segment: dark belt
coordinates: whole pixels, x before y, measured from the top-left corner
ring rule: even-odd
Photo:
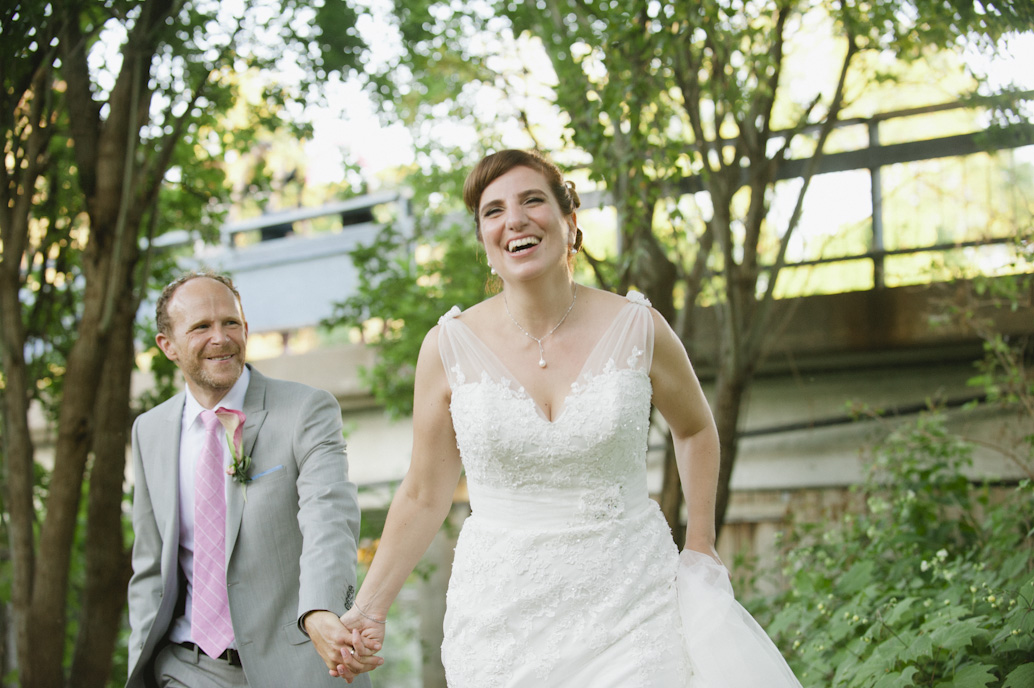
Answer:
[[[222,660],[235,667],[242,667],[240,656],[238,650],[231,648],[227,648],[222,654],[211,659]],[[197,654],[203,654],[209,656],[193,642],[186,641],[178,643],[182,647]]]

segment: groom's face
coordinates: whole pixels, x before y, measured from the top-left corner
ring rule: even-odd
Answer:
[[[248,328],[239,304],[229,288],[215,280],[203,276],[188,281],[177,288],[168,303],[168,310],[171,326],[169,334],[158,334],[157,343],[169,359],[175,362],[181,370],[192,393],[200,402],[217,401],[236,383],[244,368]]]

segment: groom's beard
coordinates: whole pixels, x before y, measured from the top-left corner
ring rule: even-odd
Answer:
[[[216,392],[226,392],[236,383],[243,371],[245,355],[245,348],[234,345],[226,347],[227,351],[207,352],[182,362],[182,371],[185,377],[193,381],[199,387]],[[224,361],[214,360],[224,356],[232,357]]]

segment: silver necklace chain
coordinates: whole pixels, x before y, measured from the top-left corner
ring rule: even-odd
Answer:
[[[577,283],[575,283],[572,295],[572,299],[565,313],[556,325],[546,334],[540,338],[533,335],[518,323],[510,311],[505,292],[503,293],[504,305],[507,315],[517,328],[525,335],[537,343],[539,350],[540,357],[538,362],[539,368],[545,368],[547,364],[544,358],[543,341],[549,337],[561,326],[568,316],[573,308],[577,297]]]

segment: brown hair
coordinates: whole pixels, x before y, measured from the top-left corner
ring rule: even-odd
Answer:
[[[184,284],[194,279],[201,278],[208,278],[221,283],[231,291],[236,299],[243,316],[243,308],[240,295],[232,280],[227,276],[206,270],[200,270],[184,274],[164,287],[158,299],[156,306],[156,323],[158,332],[167,336],[171,335],[172,325],[168,310],[168,305],[175,291]]]
[[[485,188],[498,178],[516,167],[528,167],[542,174],[545,178],[564,215],[571,215],[581,204],[573,182],[565,181],[559,168],[538,151],[528,150],[507,149],[486,156],[474,167],[465,180],[463,191],[464,204],[476,219],[477,237],[481,239],[480,222],[478,207]]]

